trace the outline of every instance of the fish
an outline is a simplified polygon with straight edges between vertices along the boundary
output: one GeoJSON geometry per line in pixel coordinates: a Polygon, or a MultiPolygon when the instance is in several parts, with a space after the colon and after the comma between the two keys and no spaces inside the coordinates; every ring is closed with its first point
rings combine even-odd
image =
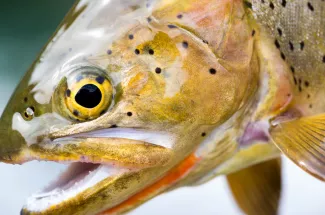
{"type": "Polygon", "coordinates": [[[27,215],[41,215],[54,214],[67,215],[96,214],[101,215],[124,214],[157,196],[184,186],[198,186],[218,176],[225,175],[231,191],[238,205],[245,214],[277,214],[281,195],[281,155],[286,156],[306,172],[323,181],[325,177],[324,139],[325,135],[325,104],[322,99],[325,93],[324,83],[325,59],[325,5],[323,1],[311,0],[274,1],[264,0],[199,0],[137,0],[133,1],[123,0],[81,0],[76,2],[17,87],[0,118],[0,161],[10,164],[21,164],[32,160],[49,161],[69,164],[67,170],[43,190],[29,197],[20,214],[27,215]]]}

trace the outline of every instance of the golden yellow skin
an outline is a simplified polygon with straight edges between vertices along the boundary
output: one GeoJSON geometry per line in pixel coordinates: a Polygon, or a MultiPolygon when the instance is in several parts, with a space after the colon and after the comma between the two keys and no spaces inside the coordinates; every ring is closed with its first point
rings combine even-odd
{"type": "MultiPolygon", "coordinates": [[[[239,145],[238,138],[242,136],[248,123],[266,120],[284,111],[289,101],[287,94],[291,92],[291,84],[285,76],[287,68],[278,56],[272,55],[275,51],[261,29],[256,25],[244,3],[239,0],[227,0],[221,1],[170,0],[156,2],[147,17],[142,6],[129,5],[117,10],[120,16],[135,13],[137,18],[126,23],[123,28],[119,27],[109,31],[114,31],[114,37],[105,40],[105,34],[96,39],[92,38],[90,47],[80,39],[80,44],[76,43],[76,56],[82,55],[81,61],[90,67],[99,68],[112,82],[105,82],[109,94],[114,93],[113,103],[104,114],[100,115],[100,109],[89,112],[94,119],[78,118],[71,114],[73,100],[64,98],[65,90],[80,86],[67,84],[63,81],[71,75],[64,66],[74,63],[75,58],[67,55],[66,59],[56,58],[59,48],[73,44],[72,36],[74,32],[92,32],[92,27],[109,26],[107,17],[103,16],[104,12],[112,8],[98,7],[99,2],[91,1],[82,1],[73,8],[56,35],[56,40],[47,46],[41,56],[43,61],[35,63],[22,81],[7,107],[1,119],[0,160],[10,163],[19,163],[33,159],[76,162],[87,156],[86,162],[112,164],[122,167],[136,168],[131,171],[110,177],[70,199],[41,211],[31,211],[25,208],[22,214],[94,214],[102,212],[106,214],[121,214],[166,190],[207,180],[203,177],[222,164],[226,165],[211,176],[228,173],[279,155],[274,146],[267,143],[249,146],[243,150],[239,145]],[[75,140],[69,139],[73,135],[104,129],[117,127],[172,134],[175,140],[171,148],[159,146],[143,141],[132,140],[127,138],[114,138],[80,137],[75,140]],[[34,106],[36,115],[31,119],[24,119],[25,124],[32,127],[34,132],[26,131],[15,123],[24,113],[26,106],[34,106]],[[45,79],[37,76],[49,72],[50,80],[56,84],[52,88],[46,85],[45,79]],[[64,147],[56,147],[63,140],[59,138],[68,138],[64,147]],[[266,86],[261,85],[263,76],[268,77],[266,86]],[[268,92],[263,95],[261,87],[268,87],[268,92]],[[28,100],[27,104],[23,103],[25,97],[32,98],[28,100]]],[[[85,110],[74,105],[74,107],[86,115],[85,110]]],[[[79,83],[94,81],[90,78],[79,83]]],[[[112,102],[103,99],[107,104],[112,102]]]]}

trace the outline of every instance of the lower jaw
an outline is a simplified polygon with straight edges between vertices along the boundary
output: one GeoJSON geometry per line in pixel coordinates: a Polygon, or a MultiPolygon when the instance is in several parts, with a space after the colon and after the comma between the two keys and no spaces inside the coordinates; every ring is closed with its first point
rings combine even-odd
{"type": "MultiPolygon", "coordinates": [[[[45,189],[45,193],[36,194],[29,198],[22,214],[35,215],[41,214],[44,215],[73,215],[96,214],[120,214],[130,210],[148,200],[170,188],[178,181],[182,178],[185,177],[198,160],[193,154],[171,170],[167,167],[157,167],[139,170],[132,170],[94,164],[86,164],[78,163],[73,165],[77,166],[84,165],[83,170],[91,171],[88,176],[92,174],[96,176],[91,179],[101,181],[93,186],[64,201],[50,194],[56,191],[60,187],[68,192],[72,188],[76,190],[76,187],[70,185],[74,183],[63,183],[59,180],[45,189]],[[47,203],[51,202],[53,206],[41,204],[42,201],[47,203]],[[55,205],[53,199],[59,202],[55,205]]],[[[63,172],[61,180],[65,179],[69,179],[69,174],[63,172]]],[[[74,169],[77,174],[79,169],[70,165],[70,171],[74,169]]],[[[80,184],[84,182],[83,180],[74,180],[80,184]]],[[[80,177],[86,171],[79,171],[80,177]]],[[[89,180],[89,185],[92,185],[89,180]]]]}
{"type": "Polygon", "coordinates": [[[100,190],[113,183],[118,178],[136,171],[120,167],[115,167],[106,165],[86,163],[73,163],[68,167],[66,171],[62,173],[58,179],[52,183],[42,191],[33,195],[27,199],[27,203],[24,207],[22,215],[23,214],[78,214],[79,209],[73,209],[79,204],[84,204],[88,201],[97,196],[100,190]],[[61,213],[61,208],[63,209],[61,213]]]}

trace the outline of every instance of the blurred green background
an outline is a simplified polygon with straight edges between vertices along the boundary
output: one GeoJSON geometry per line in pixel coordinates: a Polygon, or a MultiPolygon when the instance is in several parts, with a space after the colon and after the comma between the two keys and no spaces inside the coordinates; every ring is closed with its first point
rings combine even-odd
{"type": "MultiPolygon", "coordinates": [[[[75,0],[0,0],[0,114],[16,86],[43,46],[47,41],[75,0]]],[[[229,192],[224,178],[220,177],[210,182],[197,188],[185,188],[158,197],[136,210],[131,214],[150,214],[162,215],[166,214],[179,215],[185,214],[189,215],[194,214],[215,215],[213,214],[228,215],[241,214],[235,205],[229,192]]],[[[28,196],[45,186],[59,174],[66,166],[54,163],[33,161],[21,166],[0,164],[0,215],[18,215],[28,196]]],[[[286,159],[284,163],[283,195],[281,205],[281,214],[287,215],[306,214],[320,215],[325,213],[325,208],[323,200],[325,196],[325,184],[308,175],[286,159]]]]}
{"type": "MultiPolygon", "coordinates": [[[[55,30],[67,12],[73,4],[75,0],[0,0],[0,66],[1,81],[0,102],[2,104],[7,102],[13,90],[18,83],[41,49],[55,30]]],[[[0,111],[2,112],[3,106],[1,104],[0,111]]]]}

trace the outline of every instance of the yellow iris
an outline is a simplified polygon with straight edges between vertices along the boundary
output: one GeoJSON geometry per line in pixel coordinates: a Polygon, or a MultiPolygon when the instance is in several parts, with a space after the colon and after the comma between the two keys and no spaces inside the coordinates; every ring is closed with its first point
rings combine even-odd
{"type": "Polygon", "coordinates": [[[73,117],[81,121],[90,120],[97,118],[106,111],[109,107],[112,101],[113,93],[113,88],[110,82],[107,78],[100,76],[88,76],[90,77],[85,77],[69,86],[65,93],[65,101],[67,109],[72,113],[73,117]]]}

